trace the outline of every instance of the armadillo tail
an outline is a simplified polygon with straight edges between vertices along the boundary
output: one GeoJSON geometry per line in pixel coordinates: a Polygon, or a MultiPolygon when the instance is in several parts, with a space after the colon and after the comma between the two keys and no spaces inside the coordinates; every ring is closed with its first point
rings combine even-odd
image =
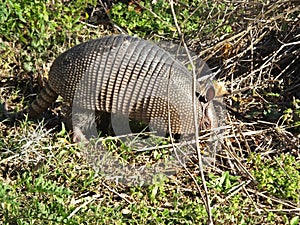
{"type": "Polygon", "coordinates": [[[40,117],[43,112],[57,99],[58,95],[48,84],[40,93],[37,97],[30,105],[27,109],[24,110],[24,113],[28,114],[28,117],[34,119],[40,117]]]}
{"type": "Polygon", "coordinates": [[[25,114],[26,116],[27,114],[29,119],[36,119],[40,117],[42,113],[43,112],[57,99],[58,95],[49,85],[47,85],[30,105],[29,107],[19,112],[15,113],[8,113],[5,109],[4,113],[8,119],[9,121],[21,120],[25,118],[25,114]]]}

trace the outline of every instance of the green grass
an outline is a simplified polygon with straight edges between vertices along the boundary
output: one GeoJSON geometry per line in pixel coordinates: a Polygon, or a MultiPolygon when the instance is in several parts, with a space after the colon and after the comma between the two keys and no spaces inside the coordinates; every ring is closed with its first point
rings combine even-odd
{"type": "MultiPolygon", "coordinates": [[[[182,167],[170,177],[156,175],[148,186],[127,185],[104,176],[97,172],[89,162],[81,147],[71,142],[72,135],[60,124],[63,104],[60,99],[45,113],[43,122],[25,120],[12,124],[4,120],[3,111],[0,112],[0,224],[207,224],[208,216],[201,194],[210,196],[214,224],[282,224],[299,225],[300,208],[300,147],[299,134],[300,102],[299,89],[294,82],[298,77],[299,45],[285,47],[273,58],[274,54],[284,43],[293,42],[295,35],[294,25],[299,11],[288,11],[296,9],[296,3],[260,1],[247,2],[189,1],[176,2],[174,7],[180,28],[185,35],[191,48],[211,65],[222,69],[217,76],[233,92],[225,98],[226,104],[234,109],[227,114],[227,128],[221,151],[218,152],[216,168],[205,166],[204,174],[208,191],[205,193],[196,160],[189,163],[187,168],[191,176],[182,167]],[[55,126],[48,123],[58,118],[55,126]],[[192,177],[195,179],[201,191],[197,187],[192,177]]],[[[117,33],[117,27],[112,25],[89,24],[90,18],[106,11],[94,0],[56,1],[3,0],[0,5],[0,103],[6,102],[10,111],[19,111],[31,102],[43,85],[52,62],[57,55],[74,45],[89,39],[117,33]],[[93,16],[90,9],[95,10],[93,16]]],[[[131,34],[152,39],[178,39],[178,34],[168,1],[147,1],[126,5],[121,3],[113,5],[107,12],[112,20],[102,15],[106,20],[131,34]]],[[[169,155],[168,147],[160,148],[170,142],[162,138],[146,139],[158,148],[138,153],[134,144],[110,137],[103,140],[104,146],[121,161],[149,166],[169,155]]]]}
{"type": "MultiPolygon", "coordinates": [[[[5,140],[14,140],[13,143],[3,143],[3,150],[1,160],[1,165],[6,167],[2,174],[0,185],[1,215],[4,224],[80,224],[84,223],[93,224],[145,224],[149,223],[160,224],[204,224],[208,221],[204,205],[190,177],[182,172],[175,177],[166,179],[159,179],[149,186],[140,187],[136,186],[127,187],[122,184],[116,184],[96,174],[94,170],[88,165],[78,147],[69,143],[68,135],[64,132],[54,135],[41,127],[25,121],[21,126],[10,130],[5,140]]],[[[252,194],[247,197],[242,189],[233,194],[245,179],[240,176],[234,176],[227,171],[222,174],[212,173],[208,174],[207,183],[212,201],[214,220],[221,224],[227,224],[231,222],[238,224],[257,224],[263,219],[259,216],[251,215],[248,211],[255,211],[252,194]]],[[[293,156],[283,155],[274,161],[267,160],[254,153],[248,165],[251,169],[257,181],[258,190],[263,190],[267,195],[279,197],[283,202],[286,198],[295,203],[299,200],[299,163],[293,156]]],[[[270,211],[264,221],[270,224],[277,224],[278,216],[270,211]]],[[[269,200],[273,209],[280,210],[284,205],[269,200]]],[[[283,215],[280,221],[289,221],[296,220],[296,217],[283,215]]],[[[199,177],[198,181],[201,186],[202,181],[199,177]]]]}
{"type": "Polygon", "coordinates": [[[253,174],[258,182],[258,188],[266,191],[278,197],[300,203],[299,195],[300,189],[300,162],[295,160],[296,158],[288,154],[281,154],[271,159],[262,160],[261,155],[254,155],[252,159],[254,164],[252,168],[253,174]]]}
{"type": "MultiPolygon", "coordinates": [[[[178,35],[173,16],[171,12],[171,7],[168,1],[158,0],[154,5],[152,0],[148,0],[128,5],[120,2],[112,7],[110,14],[113,21],[118,25],[125,29],[130,34],[137,34],[142,37],[146,35],[155,35],[167,37],[178,37],[178,35]]],[[[209,3],[207,4],[201,1],[181,1],[174,4],[174,8],[178,22],[182,31],[187,35],[195,34],[199,29],[203,29],[201,35],[205,35],[213,31],[218,33],[218,35],[232,32],[232,28],[228,20],[224,25],[223,19],[216,19],[221,10],[232,10],[234,6],[230,3],[209,3]],[[211,20],[207,24],[207,18],[211,15],[215,15],[211,16],[211,20]]]]}

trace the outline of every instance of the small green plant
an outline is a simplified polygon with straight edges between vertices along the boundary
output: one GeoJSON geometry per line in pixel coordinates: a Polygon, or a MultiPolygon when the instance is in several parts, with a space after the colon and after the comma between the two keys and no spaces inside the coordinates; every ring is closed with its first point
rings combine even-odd
{"type": "MultiPolygon", "coordinates": [[[[129,34],[137,34],[142,37],[151,34],[156,34],[169,37],[178,36],[177,30],[172,13],[171,6],[168,1],[159,0],[154,2],[151,0],[145,0],[138,3],[134,3],[127,5],[123,3],[115,4],[110,12],[113,22],[126,29],[129,34]]],[[[218,13],[226,7],[225,3],[215,4],[205,4],[201,1],[196,0],[190,1],[181,1],[174,4],[174,8],[177,20],[181,30],[183,33],[188,34],[198,32],[200,28],[204,27],[203,31],[203,35],[210,32],[215,29],[217,29],[219,33],[231,33],[232,29],[229,23],[220,19],[216,20],[212,20],[208,22],[206,18],[209,13],[218,13]]]]}
{"type": "Polygon", "coordinates": [[[291,103],[291,107],[284,110],[282,118],[282,121],[292,127],[296,127],[294,128],[300,131],[300,99],[295,99],[295,97],[291,103]]]}
{"type": "Polygon", "coordinates": [[[134,5],[127,5],[123,3],[119,3],[113,6],[111,12],[111,16],[114,22],[122,27],[126,28],[128,33],[131,34],[136,32],[143,36],[152,32],[155,31],[159,34],[169,34],[173,33],[176,29],[173,24],[173,20],[168,1],[159,1],[153,5],[150,0],[144,2],[140,2],[141,6],[133,4],[134,5]]]}
{"type": "Polygon", "coordinates": [[[287,199],[292,200],[299,204],[300,194],[300,162],[296,161],[295,157],[288,154],[282,154],[272,159],[265,159],[260,156],[262,155],[252,155],[251,159],[253,163],[252,172],[258,182],[259,189],[268,191],[270,194],[287,199]]]}
{"type": "Polygon", "coordinates": [[[298,99],[294,97],[288,102],[284,110],[285,111],[281,111],[282,106],[276,103],[284,101],[283,97],[284,95],[278,93],[274,93],[270,92],[272,93],[266,93],[266,96],[269,103],[265,106],[263,113],[266,118],[275,120],[279,120],[278,124],[281,125],[287,125],[292,128],[296,130],[300,130],[300,99],[298,99]]]}
{"type": "MultiPolygon", "coordinates": [[[[238,176],[234,176],[230,175],[228,171],[227,171],[223,173],[221,177],[216,176],[212,174],[209,174],[210,180],[208,183],[208,187],[213,188],[215,188],[217,191],[226,193],[229,190],[240,183],[237,181],[241,178],[238,176]]],[[[199,177],[198,179],[200,179],[199,177]]]]}
{"type": "Polygon", "coordinates": [[[18,202],[16,193],[14,193],[14,188],[2,182],[0,182],[0,197],[1,203],[2,203],[0,208],[2,212],[9,211],[14,211],[19,207],[20,203],[18,202]]]}
{"type": "Polygon", "coordinates": [[[4,183],[0,183],[0,200],[2,203],[0,207],[0,211],[6,213],[2,219],[8,224],[14,223],[15,224],[24,224],[27,222],[36,220],[38,221],[49,220],[53,220],[53,222],[61,222],[64,218],[64,209],[66,208],[65,204],[69,199],[73,192],[67,188],[57,185],[56,182],[46,179],[42,176],[34,178],[31,174],[25,172],[19,182],[13,186],[4,183]],[[28,209],[24,211],[24,207],[28,209]],[[27,196],[29,200],[26,200],[27,196]]]}
{"type": "Polygon", "coordinates": [[[167,180],[165,176],[163,175],[156,175],[158,176],[154,177],[154,184],[149,186],[149,195],[150,201],[155,203],[156,202],[159,200],[161,200],[165,197],[166,197],[165,189],[164,188],[166,180],[167,180]]]}
{"type": "Polygon", "coordinates": [[[0,30],[2,41],[12,43],[17,41],[17,45],[14,51],[19,51],[24,70],[28,72],[35,72],[37,64],[41,64],[44,60],[48,58],[52,49],[56,45],[58,46],[73,40],[75,34],[80,32],[83,25],[79,21],[83,19],[83,17],[87,18],[87,14],[84,14],[85,10],[89,4],[95,4],[93,0],[86,1],[78,0],[67,3],[59,2],[55,3],[51,1],[44,1],[36,0],[32,1],[28,0],[19,1],[15,0],[5,0],[0,3],[0,30]]]}

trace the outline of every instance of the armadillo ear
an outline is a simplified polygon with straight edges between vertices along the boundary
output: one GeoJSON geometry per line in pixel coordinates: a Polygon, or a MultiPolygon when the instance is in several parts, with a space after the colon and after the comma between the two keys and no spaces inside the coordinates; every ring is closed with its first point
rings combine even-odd
{"type": "Polygon", "coordinates": [[[211,101],[215,96],[215,90],[213,86],[209,86],[206,92],[206,99],[207,101],[211,101]]]}

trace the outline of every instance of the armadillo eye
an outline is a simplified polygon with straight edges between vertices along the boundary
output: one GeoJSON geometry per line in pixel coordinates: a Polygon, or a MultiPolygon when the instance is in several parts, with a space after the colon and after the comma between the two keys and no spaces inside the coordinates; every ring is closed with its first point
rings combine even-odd
{"type": "Polygon", "coordinates": [[[202,95],[198,92],[194,93],[196,94],[196,96],[200,102],[207,103],[208,102],[205,96],[202,95]]]}
{"type": "Polygon", "coordinates": [[[200,102],[206,103],[212,100],[215,96],[215,90],[213,86],[208,86],[210,87],[207,87],[206,93],[203,95],[198,92],[195,92],[196,96],[200,102]]]}

